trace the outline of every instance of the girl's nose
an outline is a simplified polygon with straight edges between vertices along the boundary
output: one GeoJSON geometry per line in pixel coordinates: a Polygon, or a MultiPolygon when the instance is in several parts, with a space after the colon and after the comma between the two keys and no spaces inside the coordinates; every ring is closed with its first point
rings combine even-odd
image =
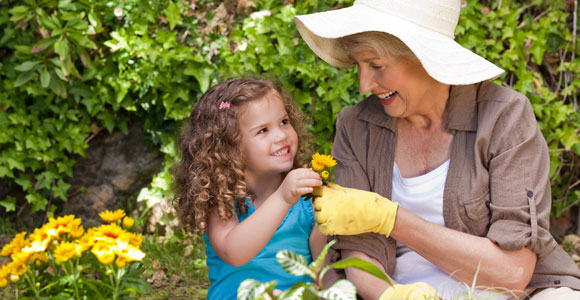
{"type": "Polygon", "coordinates": [[[285,131],[279,128],[279,129],[276,130],[275,137],[275,142],[281,142],[285,140],[287,135],[285,131]]]}
{"type": "Polygon", "coordinates": [[[363,68],[359,67],[358,70],[359,84],[359,88],[362,94],[373,92],[372,91],[377,85],[373,77],[368,70],[364,70],[367,68],[363,68]]]}

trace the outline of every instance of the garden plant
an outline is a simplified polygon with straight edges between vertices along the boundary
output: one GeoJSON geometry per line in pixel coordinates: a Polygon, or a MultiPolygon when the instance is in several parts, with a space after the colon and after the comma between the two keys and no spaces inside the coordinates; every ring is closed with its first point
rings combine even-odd
{"type": "MultiPolygon", "coordinates": [[[[255,75],[273,78],[281,82],[308,117],[306,125],[314,137],[314,148],[325,154],[331,150],[337,112],[365,98],[358,92],[358,80],[354,69],[338,69],[318,59],[300,38],[293,21],[293,16],[352,5],[353,0],[226,0],[0,0],[0,232],[8,236],[33,228],[42,228],[44,220],[60,215],[59,210],[69,197],[70,180],[76,161],[85,154],[96,136],[119,131],[126,133],[130,125],[140,119],[150,145],[164,153],[164,167],[152,180],[151,185],[134,196],[144,213],[150,203],[171,200],[169,167],[178,159],[174,144],[176,133],[198,98],[213,84],[235,75],[255,75]]],[[[577,38],[577,0],[463,0],[456,41],[507,71],[494,82],[517,89],[529,98],[550,152],[550,176],[553,197],[552,217],[556,218],[577,209],[580,201],[580,118],[578,96],[580,85],[580,62],[577,38]]],[[[76,260],[87,260],[88,267],[103,268],[98,259],[85,252],[82,256],[56,264],[56,260],[48,260],[54,275],[52,284],[26,288],[26,294],[61,291],[74,298],[75,290],[71,280],[80,270],[69,266],[76,260]]],[[[107,266],[114,273],[123,268],[126,278],[134,278],[141,263],[133,261],[122,268],[115,263],[107,266]]],[[[38,266],[34,263],[23,273],[16,272],[20,293],[29,280],[41,280],[25,274],[38,266]]],[[[97,277],[88,277],[82,282],[89,289],[96,278],[107,278],[106,270],[97,277]]],[[[196,259],[196,265],[188,266],[197,273],[202,266],[196,259]]],[[[146,255],[144,264],[149,268],[156,268],[146,255]]],[[[33,236],[22,235],[18,240],[27,241],[33,236]]]]}

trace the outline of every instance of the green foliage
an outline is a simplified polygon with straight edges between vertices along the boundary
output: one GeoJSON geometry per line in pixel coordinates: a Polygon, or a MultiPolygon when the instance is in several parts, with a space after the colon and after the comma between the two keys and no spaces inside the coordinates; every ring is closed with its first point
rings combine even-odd
{"type": "MultiPolygon", "coordinates": [[[[293,16],[352,5],[353,0],[250,1],[104,0],[3,0],[0,4],[0,180],[6,185],[20,189],[23,195],[2,195],[0,205],[6,213],[45,211],[51,216],[55,204],[65,201],[68,189],[67,178],[71,176],[76,157],[84,155],[92,136],[104,129],[126,131],[131,119],[144,119],[145,130],[166,155],[166,166],[143,198],[169,198],[168,186],[169,168],[176,158],[174,138],[181,122],[188,116],[193,104],[210,86],[228,77],[239,75],[258,75],[279,80],[307,115],[306,125],[314,137],[316,150],[327,154],[332,146],[335,120],[339,111],[362,100],[355,68],[337,69],[318,59],[300,38],[293,21],[293,16]]],[[[580,63],[572,29],[572,9],[560,1],[481,1],[466,1],[456,32],[458,42],[505,69],[506,73],[496,80],[500,84],[511,86],[529,97],[550,150],[550,174],[554,198],[553,215],[559,215],[580,201],[580,150],[578,102],[580,63]]]]}
{"type": "Polygon", "coordinates": [[[580,201],[580,191],[577,186],[580,181],[580,117],[577,98],[580,85],[580,60],[574,57],[580,52],[573,48],[576,39],[572,32],[571,15],[573,8],[565,10],[563,1],[494,1],[492,6],[488,6],[485,1],[467,1],[467,6],[462,9],[459,24],[456,29],[457,41],[465,47],[497,64],[506,71],[496,82],[518,90],[530,99],[541,130],[547,142],[550,153],[550,175],[552,184],[553,202],[552,215],[558,216],[580,201]],[[484,14],[486,6],[490,13],[484,14]]]}
{"type": "Polygon", "coordinates": [[[288,300],[295,299],[331,299],[338,300],[357,299],[355,286],[347,280],[339,280],[329,287],[325,289],[322,280],[326,272],[330,269],[343,269],[349,267],[360,269],[378,277],[392,284],[383,272],[370,262],[357,258],[350,258],[342,260],[330,265],[322,266],[329,248],[336,242],[333,240],[326,245],[316,260],[309,265],[305,257],[288,250],[280,250],[275,257],[284,270],[290,274],[297,276],[302,276],[306,275],[312,278],[313,282],[298,282],[288,289],[279,295],[275,295],[274,291],[277,281],[271,281],[263,283],[253,279],[247,279],[242,282],[238,288],[238,299],[244,300],[265,299],[284,299],[288,300]]]}

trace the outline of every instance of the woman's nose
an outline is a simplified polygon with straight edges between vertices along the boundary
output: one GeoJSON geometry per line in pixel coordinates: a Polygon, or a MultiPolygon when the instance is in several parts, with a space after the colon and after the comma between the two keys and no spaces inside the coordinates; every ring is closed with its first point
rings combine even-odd
{"type": "Polygon", "coordinates": [[[372,91],[377,85],[375,81],[369,72],[363,68],[358,68],[359,86],[360,91],[364,94],[372,92],[372,91]]]}

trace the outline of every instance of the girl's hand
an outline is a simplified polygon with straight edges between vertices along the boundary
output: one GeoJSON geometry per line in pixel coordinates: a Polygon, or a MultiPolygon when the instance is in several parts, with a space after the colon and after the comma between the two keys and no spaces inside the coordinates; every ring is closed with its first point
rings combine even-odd
{"type": "Polygon", "coordinates": [[[279,188],[278,188],[277,192],[281,197],[287,204],[292,205],[296,204],[301,195],[313,192],[313,187],[322,185],[322,181],[320,175],[312,170],[308,168],[298,168],[290,171],[286,176],[279,188]]]}

